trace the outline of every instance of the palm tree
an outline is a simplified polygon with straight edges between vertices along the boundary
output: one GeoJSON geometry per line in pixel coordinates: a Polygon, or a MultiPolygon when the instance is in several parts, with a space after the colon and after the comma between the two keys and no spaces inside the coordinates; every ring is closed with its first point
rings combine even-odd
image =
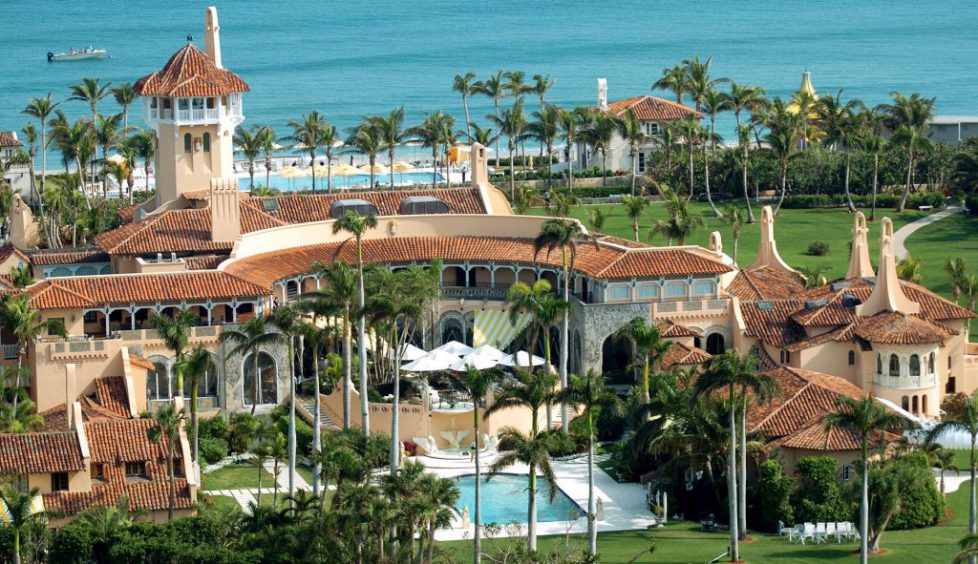
{"type": "Polygon", "coordinates": [[[315,161],[317,152],[325,145],[323,131],[327,124],[325,118],[317,111],[313,111],[308,114],[304,114],[300,120],[290,120],[286,123],[293,132],[284,140],[292,143],[292,149],[298,152],[304,151],[308,153],[312,174],[312,190],[316,193],[316,182],[315,161]]]}
{"type": "Polygon", "coordinates": [[[961,564],[965,562],[974,562],[978,557],[978,535],[972,534],[968,534],[958,542],[961,551],[955,557],[952,564],[961,564]]]}
{"type": "Polygon", "coordinates": [[[915,283],[921,283],[923,276],[923,269],[922,262],[918,259],[913,257],[908,253],[897,263],[896,268],[898,278],[915,283]]]}
{"type": "MultiPolygon", "coordinates": [[[[549,75],[539,74],[540,73],[533,75],[534,84],[529,87],[528,91],[537,94],[539,99],[539,111],[542,112],[547,105],[545,98],[545,96],[555,84],[555,80],[551,79],[549,75]]],[[[541,151],[544,149],[541,145],[541,151]]]]}
{"type": "Polygon", "coordinates": [[[474,562],[478,564],[481,560],[482,549],[481,544],[481,475],[480,452],[480,405],[485,402],[489,390],[492,385],[502,381],[504,374],[501,370],[494,368],[483,370],[477,370],[469,366],[464,376],[452,381],[457,382],[468,395],[473,403],[473,424],[476,447],[473,454],[475,467],[475,495],[474,518],[475,531],[474,538],[474,562]]]}
{"type": "Polygon", "coordinates": [[[133,87],[130,83],[125,83],[121,85],[113,88],[112,87],[111,91],[117,104],[122,108],[122,135],[128,135],[128,117],[129,107],[134,103],[136,96],[133,87]]]}
{"type": "Polygon", "coordinates": [[[188,353],[177,360],[173,369],[189,388],[190,394],[190,413],[192,458],[194,462],[196,475],[199,480],[200,476],[198,399],[200,383],[205,379],[210,368],[210,353],[202,345],[198,345],[188,353]]]}
{"type": "Polygon", "coordinates": [[[155,131],[148,129],[142,129],[132,136],[134,140],[138,156],[143,159],[145,173],[145,190],[149,192],[149,171],[150,161],[155,158],[156,146],[156,140],[155,131]]]}
{"type": "MultiPolygon", "coordinates": [[[[40,202],[39,198],[37,198],[37,194],[35,166],[39,134],[36,128],[32,123],[28,122],[22,130],[24,136],[24,141],[27,146],[26,156],[29,158],[25,159],[28,169],[30,184],[30,196],[31,202],[40,202]]],[[[43,205],[40,210],[43,212],[43,205]]],[[[44,218],[42,217],[42,223],[44,218]]]]}
{"type": "Polygon", "coordinates": [[[667,236],[670,247],[674,241],[684,246],[686,238],[692,235],[696,229],[705,225],[705,220],[701,215],[693,213],[689,208],[689,200],[681,197],[667,185],[661,183],[658,187],[660,193],[665,200],[664,205],[668,216],[668,220],[653,220],[650,236],[661,235],[667,236]]]}
{"type": "Polygon", "coordinates": [[[763,105],[765,101],[764,97],[765,91],[763,87],[758,86],[740,85],[734,82],[730,82],[730,92],[728,96],[728,109],[734,112],[736,124],[739,130],[741,123],[740,114],[745,111],[749,112],[753,112],[763,105]]]}
{"type": "MultiPolygon", "coordinates": [[[[134,180],[133,173],[137,165],[137,160],[139,156],[139,149],[134,138],[130,137],[123,140],[117,147],[118,154],[123,160],[119,164],[124,166],[116,165],[117,170],[123,170],[128,194],[129,204],[133,203],[134,180]]],[[[120,189],[121,187],[121,179],[120,181],[120,189]]]]}
{"type": "Polygon", "coordinates": [[[45,422],[44,418],[37,414],[34,402],[27,397],[22,388],[13,393],[20,398],[18,403],[0,402],[0,433],[25,433],[43,430],[45,422]]]}
{"type": "MultiPolygon", "coordinates": [[[[277,147],[275,130],[270,125],[254,125],[255,137],[257,137],[261,152],[263,154],[265,162],[266,176],[265,188],[270,188],[270,175],[272,167],[272,157],[274,152],[277,147]]],[[[252,174],[251,172],[253,188],[253,171],[252,174]]]]}
{"type": "Polygon", "coordinates": [[[345,143],[350,151],[354,151],[367,156],[370,170],[369,175],[369,185],[372,190],[375,184],[374,179],[374,170],[378,153],[384,148],[384,142],[380,135],[380,133],[370,117],[365,117],[361,123],[350,129],[348,138],[345,143]]]}
{"type": "Polygon", "coordinates": [[[168,501],[168,520],[172,520],[175,503],[175,484],[176,480],[174,464],[174,459],[176,444],[179,439],[180,430],[184,424],[185,414],[183,408],[177,409],[173,403],[168,403],[155,411],[152,418],[156,425],[147,430],[148,438],[155,443],[165,442],[165,446],[167,453],[167,463],[169,484],[168,501]]]}
{"type": "MultiPolygon", "coordinates": [[[[261,375],[259,365],[259,354],[263,348],[281,342],[283,337],[264,316],[257,316],[235,327],[236,326],[225,326],[219,337],[219,343],[227,344],[232,348],[225,353],[226,360],[238,354],[244,357],[250,354],[253,365],[254,382],[253,401],[251,412],[252,416],[262,399],[260,395],[261,385],[261,375]]],[[[244,389],[247,393],[247,385],[244,389]]]]}
{"type": "Polygon", "coordinates": [[[476,88],[475,73],[470,71],[463,74],[456,74],[453,80],[452,91],[457,92],[461,95],[465,118],[466,126],[466,135],[471,138],[470,116],[468,104],[468,97],[477,92],[476,88]]]}
{"type": "Polygon", "coordinates": [[[341,139],[337,129],[333,124],[326,123],[322,130],[322,140],[326,159],[327,175],[327,192],[331,193],[332,189],[332,174],[331,169],[334,153],[334,149],[344,144],[341,139]]]}
{"type": "Polygon", "coordinates": [[[712,56],[707,58],[705,61],[701,61],[699,54],[695,54],[692,59],[684,59],[682,62],[684,71],[687,76],[686,87],[694,101],[696,110],[700,111],[710,91],[715,89],[716,86],[721,83],[729,82],[729,79],[723,78],[717,78],[711,79],[709,75],[712,65],[712,56]]]}
{"type": "Polygon", "coordinates": [[[46,156],[48,143],[46,126],[48,118],[52,115],[59,104],[53,100],[50,91],[48,95],[42,98],[32,97],[25,108],[21,113],[33,117],[39,121],[39,127],[41,142],[40,146],[42,159],[40,192],[43,193],[46,186],[46,156]]]}
{"type": "MultiPolygon", "coordinates": [[[[968,310],[972,312],[976,312],[976,305],[978,305],[978,276],[974,275],[968,275],[963,282],[962,292],[968,299],[968,310]]],[[[970,335],[971,329],[971,318],[969,318],[966,323],[967,329],[967,334],[970,335]]]]}
{"type": "Polygon", "coordinates": [[[842,89],[834,96],[829,94],[819,99],[816,105],[816,110],[819,117],[819,124],[825,135],[824,143],[837,150],[841,148],[845,151],[845,161],[844,192],[850,213],[856,211],[850,194],[849,187],[852,153],[852,149],[855,145],[860,126],[859,119],[862,114],[858,112],[863,106],[862,102],[856,100],[842,101],[842,89]]]}
{"type": "Polygon", "coordinates": [[[592,232],[601,232],[603,228],[606,217],[602,211],[597,208],[588,212],[587,219],[588,224],[592,232]]]}
{"type": "MultiPolygon", "coordinates": [[[[500,115],[500,100],[505,96],[506,90],[505,76],[502,70],[497,70],[497,72],[492,74],[484,81],[478,82],[473,85],[473,90],[492,98],[494,106],[494,122],[498,122],[500,115]]],[[[497,136],[495,149],[496,161],[496,165],[499,166],[499,140],[497,136]]]]}
{"type": "Polygon", "coordinates": [[[511,196],[515,197],[515,164],[514,153],[517,147],[517,143],[521,138],[527,125],[526,116],[524,112],[524,105],[522,99],[517,99],[511,108],[504,109],[500,117],[491,115],[487,116],[497,127],[501,135],[506,135],[508,139],[509,168],[510,178],[511,196]]]}
{"type": "Polygon", "coordinates": [[[717,115],[732,108],[730,98],[727,94],[712,88],[704,93],[702,100],[702,110],[709,116],[710,124],[711,149],[714,156],[715,156],[718,139],[716,132],[715,123],[717,115]]]}
{"type": "MultiPolygon", "coordinates": [[[[151,320],[157,331],[167,348],[173,351],[177,364],[183,359],[185,350],[188,345],[192,327],[198,323],[198,317],[188,310],[182,310],[172,317],[153,313],[151,320]]],[[[177,370],[176,374],[178,379],[176,386],[177,394],[182,394],[184,384],[181,372],[177,370]]]]}
{"type": "Polygon", "coordinates": [[[607,159],[616,130],[618,129],[617,120],[605,111],[594,109],[588,117],[588,124],[584,132],[588,142],[600,152],[602,156],[602,167],[603,171],[602,186],[606,186],[607,182],[608,164],[607,159]]]}
{"type": "Polygon", "coordinates": [[[557,106],[553,104],[543,105],[542,109],[533,113],[534,121],[528,124],[526,128],[527,132],[527,136],[540,142],[542,151],[545,147],[548,157],[548,187],[552,179],[553,153],[553,144],[559,132],[561,114],[562,110],[557,106]]]}
{"type": "Polygon", "coordinates": [[[436,188],[437,180],[437,165],[439,150],[443,142],[445,135],[445,129],[448,122],[448,117],[439,110],[430,114],[426,114],[421,124],[411,128],[406,133],[419,141],[423,146],[431,149],[432,163],[433,168],[432,173],[432,188],[436,188]]]}
{"type": "Polygon", "coordinates": [[[34,512],[34,500],[40,496],[40,489],[32,488],[26,492],[17,491],[12,485],[0,490],[0,500],[6,508],[6,514],[5,525],[10,527],[13,532],[13,564],[21,564],[21,536],[36,523],[42,523],[46,520],[44,511],[34,512]]]}
{"type": "Polygon", "coordinates": [[[928,148],[931,144],[929,140],[924,134],[927,125],[934,114],[934,108],[935,98],[925,98],[916,93],[908,97],[896,92],[892,92],[893,103],[881,106],[886,115],[885,122],[889,130],[893,132],[891,143],[905,147],[907,158],[907,167],[905,189],[896,210],[901,213],[905,207],[912,186],[914,169],[917,155],[928,148]]]}
{"type": "MultiPolygon", "coordinates": [[[[334,336],[333,328],[328,325],[320,326],[319,322],[322,316],[331,316],[337,311],[330,302],[308,301],[304,300],[296,305],[297,310],[311,314],[311,320],[302,319],[297,328],[297,333],[300,338],[300,343],[308,344],[311,348],[311,352],[313,371],[313,395],[314,399],[312,417],[313,421],[311,445],[311,452],[315,453],[321,451],[321,434],[322,430],[321,415],[321,383],[320,362],[334,336]]],[[[314,462],[312,481],[312,488],[314,496],[318,497],[320,493],[320,474],[322,469],[320,462],[314,462]]],[[[339,376],[335,379],[329,378],[336,371],[327,371],[327,376],[331,391],[334,389],[339,376]]]]}
{"type": "Polygon", "coordinates": [[[817,265],[812,265],[799,268],[799,273],[803,280],[806,289],[811,289],[823,286],[828,283],[827,274],[831,270],[831,266],[826,264],[819,264],[817,265]]]}
{"type": "Polygon", "coordinates": [[[579,126],[581,119],[582,112],[577,109],[573,110],[561,109],[559,116],[559,121],[560,129],[566,141],[567,149],[567,163],[568,167],[567,174],[567,183],[568,193],[573,193],[573,178],[574,174],[573,169],[574,158],[572,153],[579,126]]]}
{"type": "Polygon", "coordinates": [[[111,83],[101,84],[99,78],[84,77],[81,82],[71,86],[72,95],[67,99],[83,101],[88,103],[91,113],[91,117],[93,124],[96,120],[98,102],[107,97],[111,92],[110,87],[111,83]]]}
{"type": "Polygon", "coordinates": [[[588,453],[588,523],[589,549],[592,556],[597,556],[597,532],[594,487],[594,442],[595,438],[594,417],[597,410],[619,416],[622,412],[622,403],[616,394],[607,389],[604,377],[592,371],[588,372],[582,376],[572,378],[569,387],[563,390],[558,394],[558,398],[563,402],[580,406],[583,410],[581,416],[585,418],[587,425],[588,453]]]}
{"type": "Polygon", "coordinates": [[[744,218],[741,207],[730,204],[724,207],[723,217],[723,221],[730,226],[733,243],[733,252],[732,259],[736,265],[738,253],[738,245],[741,232],[744,222],[744,218]]]}
{"type": "Polygon", "coordinates": [[[872,155],[873,161],[872,186],[872,199],[870,221],[875,220],[876,204],[878,188],[880,157],[887,145],[887,140],[882,136],[883,121],[877,109],[864,109],[858,121],[861,127],[856,136],[857,145],[863,152],[872,155]]]}
{"type": "MultiPolygon", "coordinates": [[[[869,442],[871,438],[891,429],[906,427],[908,421],[890,411],[870,395],[859,399],[840,394],[836,398],[836,410],[825,415],[824,421],[826,430],[835,429],[855,435],[860,443],[862,481],[860,511],[860,563],[865,564],[868,560],[869,520],[869,442]]],[[[949,421],[937,425],[928,436],[938,436],[933,433],[939,429],[943,431],[952,428],[949,421]]],[[[974,521],[974,504],[972,504],[972,528],[974,521]]]]}
{"type": "MultiPolygon", "coordinates": [[[[30,344],[44,334],[68,338],[62,321],[54,318],[43,320],[40,311],[33,307],[29,294],[23,293],[19,295],[0,300],[0,318],[4,327],[13,335],[17,342],[17,360],[16,387],[21,388],[21,378],[24,371],[23,364],[28,354],[30,344]]],[[[19,396],[14,395],[13,406],[16,411],[19,396]]]]}
{"type": "MultiPolygon", "coordinates": [[[[94,123],[94,131],[95,141],[102,150],[102,173],[103,197],[107,197],[107,162],[108,152],[111,148],[115,147],[119,139],[118,124],[121,117],[117,114],[106,116],[99,115],[94,123]]],[[[120,184],[120,190],[123,188],[120,184]]]]}
{"type": "Polygon", "coordinates": [[[504,427],[498,433],[499,440],[509,445],[510,449],[504,453],[500,454],[490,467],[488,479],[491,479],[508,467],[518,463],[525,464],[529,466],[528,509],[527,513],[528,531],[528,547],[530,551],[537,551],[537,505],[538,479],[542,478],[549,487],[551,503],[557,490],[555,473],[550,463],[550,436],[544,433],[524,434],[514,427],[504,427]],[[538,470],[542,476],[537,476],[538,470]]]}
{"type": "Polygon", "coordinates": [[[94,135],[94,127],[91,122],[83,118],[71,123],[60,121],[52,126],[55,141],[59,146],[66,163],[74,160],[78,173],[81,190],[85,198],[86,206],[91,209],[90,195],[88,189],[86,170],[96,151],[94,135]]]}
{"type": "MultiPolygon", "coordinates": [[[[633,109],[629,109],[621,119],[617,123],[618,131],[629,147],[629,154],[631,158],[631,195],[635,197],[637,178],[637,170],[638,156],[641,145],[648,141],[642,125],[635,114],[633,109]]],[[[637,239],[637,228],[636,230],[636,241],[637,239]]]]}
{"type": "Polygon", "coordinates": [[[617,336],[629,338],[633,345],[633,364],[642,370],[642,388],[643,404],[649,404],[651,399],[650,388],[650,376],[653,369],[661,365],[661,361],[671,345],[669,341],[662,341],[658,326],[650,323],[643,317],[635,317],[616,332],[617,336]]]}
{"type": "Polygon", "coordinates": [[[688,183],[687,200],[691,200],[695,190],[695,169],[694,164],[695,150],[695,146],[701,143],[703,132],[698,120],[689,118],[681,120],[675,124],[675,128],[686,144],[688,160],[688,183]]]}
{"type": "Polygon", "coordinates": [[[765,124],[769,131],[764,140],[774,152],[778,160],[780,184],[780,192],[778,204],[775,209],[775,214],[779,211],[785,197],[787,185],[787,174],[789,162],[796,157],[801,127],[801,114],[789,111],[787,105],[779,98],[775,98],[771,105],[770,109],[766,114],[765,124]]]}
{"type": "Polygon", "coordinates": [[[939,469],[939,487],[943,497],[945,494],[945,472],[949,471],[957,473],[961,470],[954,464],[955,452],[935,442],[924,443],[921,449],[927,458],[929,467],[939,469]]]}
{"type": "MultiPolygon", "coordinates": [[[[454,515],[454,508],[459,498],[460,494],[453,478],[439,477],[433,474],[425,474],[420,481],[420,490],[429,508],[422,513],[424,517],[422,530],[423,538],[427,536],[427,563],[433,563],[435,541],[434,537],[436,529],[450,526],[454,515]]],[[[421,547],[419,547],[418,561],[421,562],[421,547]]]]}
{"type": "Polygon", "coordinates": [[[381,149],[387,149],[390,171],[390,188],[394,189],[394,169],[395,149],[405,141],[406,134],[402,127],[404,119],[404,108],[401,106],[393,110],[386,116],[376,116],[371,119],[381,141],[381,149]]]}
{"type": "Polygon", "coordinates": [[[957,305],[966,282],[967,275],[966,271],[967,267],[965,260],[961,257],[953,258],[947,257],[943,269],[948,274],[952,289],[952,295],[957,305]]]}
{"type": "Polygon", "coordinates": [[[689,78],[685,69],[681,65],[676,65],[670,68],[663,69],[661,77],[652,85],[652,89],[664,90],[671,91],[676,97],[677,103],[683,104],[683,96],[688,90],[688,84],[689,78]]]}
{"type": "Polygon", "coordinates": [[[649,206],[650,202],[645,196],[631,196],[623,197],[621,201],[624,206],[626,211],[626,215],[632,223],[633,235],[636,242],[640,241],[639,232],[639,224],[642,217],[649,206]]]}
{"type": "MultiPolygon", "coordinates": [[[[570,289],[572,274],[577,254],[577,245],[586,239],[585,233],[580,223],[576,221],[566,221],[554,218],[547,221],[541,226],[540,231],[534,241],[535,257],[545,248],[548,254],[560,248],[563,279],[563,301],[570,304],[570,289]]],[[[561,387],[565,388],[568,384],[569,311],[562,316],[561,338],[560,345],[560,379],[561,387]]],[[[567,405],[562,403],[562,431],[567,434],[569,427],[569,421],[567,405]]]]}
{"type": "MultiPolygon", "coordinates": [[[[978,441],[978,394],[972,394],[965,403],[962,409],[956,413],[946,415],[944,419],[930,430],[927,435],[927,443],[934,442],[946,433],[966,433],[970,439],[970,452],[969,465],[970,475],[969,514],[969,535],[978,535],[978,528],[976,518],[976,512],[978,508],[976,504],[976,470],[978,470],[978,451],[976,451],[976,441],[978,441]]],[[[969,564],[973,564],[977,561],[975,555],[970,555],[969,564]]]]}
{"type": "MultiPolygon", "coordinates": [[[[261,483],[263,475],[265,474],[264,465],[267,459],[273,456],[276,447],[281,438],[281,433],[271,420],[262,418],[258,419],[250,439],[249,450],[254,456],[257,473],[258,492],[257,497],[257,506],[261,506],[261,483]]],[[[273,477],[275,484],[277,489],[277,476],[273,477]]]]}
{"type": "Polygon", "coordinates": [[[333,223],[332,230],[334,234],[343,231],[351,234],[355,241],[357,257],[358,303],[357,315],[358,319],[358,333],[357,338],[359,365],[359,379],[361,406],[361,426],[364,436],[369,437],[369,414],[367,376],[366,337],[366,328],[364,312],[365,298],[362,241],[363,237],[367,230],[376,227],[377,221],[375,216],[361,216],[355,211],[351,210],[333,223]]]}

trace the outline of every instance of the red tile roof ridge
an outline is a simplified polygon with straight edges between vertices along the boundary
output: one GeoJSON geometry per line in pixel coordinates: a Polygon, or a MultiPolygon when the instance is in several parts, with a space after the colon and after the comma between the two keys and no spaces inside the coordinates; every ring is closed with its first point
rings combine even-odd
{"type": "Polygon", "coordinates": [[[609,102],[608,107],[616,116],[620,116],[630,109],[634,108],[643,102],[649,101],[670,106],[671,108],[701,119],[704,117],[702,113],[681,103],[663,98],[646,94],[609,102]],[[621,106],[620,108],[615,106],[621,106]]]}

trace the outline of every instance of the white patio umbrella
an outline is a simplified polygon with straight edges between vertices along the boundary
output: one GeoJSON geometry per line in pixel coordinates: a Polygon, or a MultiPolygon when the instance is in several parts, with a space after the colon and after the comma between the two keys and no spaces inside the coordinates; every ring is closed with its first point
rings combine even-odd
{"type": "Polygon", "coordinates": [[[504,366],[514,366],[521,367],[540,366],[545,364],[545,359],[535,355],[531,355],[525,351],[518,351],[517,353],[504,356],[498,363],[504,366]]]}
{"type": "Polygon", "coordinates": [[[470,354],[475,354],[486,357],[497,361],[506,356],[505,352],[488,344],[477,346],[470,354]]]}
{"type": "Polygon", "coordinates": [[[458,356],[444,351],[440,351],[436,349],[430,352],[424,356],[406,364],[401,367],[402,370],[412,372],[427,372],[448,370],[452,364],[459,360],[458,356]]]}
{"type": "MultiPolygon", "coordinates": [[[[429,353],[420,348],[409,343],[404,343],[401,347],[401,362],[409,362],[417,360],[427,355],[429,353]]],[[[394,352],[392,348],[388,356],[394,359],[394,352]]]]}
{"type": "Polygon", "coordinates": [[[467,355],[473,351],[472,347],[470,347],[460,342],[452,340],[432,350],[432,352],[439,351],[446,352],[458,356],[467,355]]]}
{"type": "Polygon", "coordinates": [[[499,361],[492,359],[487,356],[481,355],[475,353],[471,353],[457,360],[450,368],[452,370],[456,372],[466,372],[470,367],[476,370],[484,370],[495,367],[499,361]]]}

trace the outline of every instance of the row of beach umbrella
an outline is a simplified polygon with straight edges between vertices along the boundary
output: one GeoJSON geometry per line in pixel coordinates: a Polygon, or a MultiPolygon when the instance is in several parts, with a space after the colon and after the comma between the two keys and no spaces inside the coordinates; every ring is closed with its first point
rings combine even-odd
{"type": "Polygon", "coordinates": [[[515,367],[534,367],[546,364],[544,359],[521,350],[513,354],[508,354],[490,345],[483,345],[473,348],[457,341],[451,341],[426,353],[421,349],[410,344],[406,345],[401,356],[403,361],[409,361],[400,368],[409,372],[432,372],[449,370],[463,373],[470,367],[480,371],[498,366],[515,367]]]}
{"type": "MultiPolygon", "coordinates": [[[[368,163],[359,167],[346,164],[339,164],[329,167],[318,164],[314,167],[317,176],[323,176],[328,175],[336,177],[359,175],[368,175],[372,173],[375,175],[388,174],[392,171],[396,173],[403,173],[415,171],[415,167],[406,161],[397,161],[391,169],[385,165],[378,163],[371,168],[368,163]]],[[[308,167],[286,166],[277,171],[280,176],[286,178],[310,177],[312,169],[308,167]]]]}

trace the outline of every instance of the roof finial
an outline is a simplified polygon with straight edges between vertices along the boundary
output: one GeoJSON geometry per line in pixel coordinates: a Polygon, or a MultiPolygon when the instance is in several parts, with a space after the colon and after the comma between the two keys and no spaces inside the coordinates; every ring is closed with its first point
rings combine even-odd
{"type": "Polygon", "coordinates": [[[778,252],[774,235],[774,214],[771,206],[764,206],[761,211],[760,243],[757,257],[753,263],[747,268],[751,269],[763,267],[768,267],[794,274],[796,271],[786,264],[780,256],[778,252]]]}
{"type": "Polygon", "coordinates": [[[186,39],[188,43],[192,43],[193,41],[193,36],[192,34],[188,34],[186,37],[186,39]]]}
{"type": "Polygon", "coordinates": [[[881,225],[880,261],[874,286],[872,292],[865,302],[857,306],[856,313],[861,316],[870,316],[882,311],[896,312],[906,314],[917,314],[920,310],[920,304],[912,301],[904,294],[901,282],[897,275],[894,250],[892,221],[888,218],[883,218],[881,225]]]}
{"type": "Polygon", "coordinates": [[[869,277],[875,276],[870,260],[867,236],[868,230],[865,215],[861,212],[856,212],[852,229],[852,243],[850,259],[848,270],[846,274],[846,279],[869,277]]]}

